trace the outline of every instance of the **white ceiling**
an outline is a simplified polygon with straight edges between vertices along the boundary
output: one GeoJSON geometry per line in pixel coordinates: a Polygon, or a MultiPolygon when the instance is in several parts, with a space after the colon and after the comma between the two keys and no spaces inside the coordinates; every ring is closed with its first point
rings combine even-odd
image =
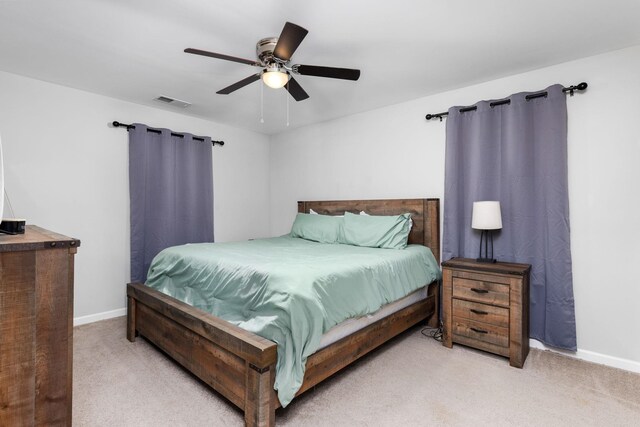
{"type": "Polygon", "coordinates": [[[6,71],[133,102],[171,110],[269,134],[286,131],[287,92],[264,87],[264,124],[260,123],[260,102],[262,83],[257,82],[229,95],[218,95],[214,92],[256,72],[252,66],[182,53],[187,46],[250,59],[255,59],[255,44],[261,37],[278,36],[286,20],[307,28],[309,33],[292,58],[294,63],[362,69],[361,79],[356,82],[305,76],[295,77],[311,97],[298,103],[289,98],[290,128],[311,124],[505,76],[640,43],[640,1],[636,0],[519,0],[450,1],[414,0],[381,1],[211,0],[170,1],[146,0],[0,0],[0,70],[6,71]],[[188,109],[166,106],[152,100],[160,94],[192,102],[188,109]]]}

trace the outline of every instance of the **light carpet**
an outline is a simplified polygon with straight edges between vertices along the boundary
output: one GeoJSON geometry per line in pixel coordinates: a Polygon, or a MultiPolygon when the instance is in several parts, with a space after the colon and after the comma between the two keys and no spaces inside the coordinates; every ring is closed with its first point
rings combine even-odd
{"type": "MultiPolygon", "coordinates": [[[[318,386],[295,399],[289,407],[276,411],[276,426],[429,426],[440,425],[463,426],[471,425],[512,426],[640,426],[640,375],[574,359],[546,351],[531,350],[523,369],[511,368],[506,359],[457,345],[450,349],[421,334],[419,328],[413,328],[318,386]]],[[[243,414],[220,395],[201,382],[142,338],[131,344],[125,337],[125,317],[75,327],[74,343],[73,425],[79,426],[243,426],[243,414]]]]}

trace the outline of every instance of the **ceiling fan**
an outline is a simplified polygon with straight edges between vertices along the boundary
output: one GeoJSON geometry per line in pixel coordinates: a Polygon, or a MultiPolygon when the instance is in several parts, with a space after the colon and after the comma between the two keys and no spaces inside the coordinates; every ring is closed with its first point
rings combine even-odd
{"type": "Polygon", "coordinates": [[[360,76],[360,70],[354,69],[340,68],[298,64],[290,65],[291,57],[309,31],[291,22],[286,22],[280,36],[260,39],[255,47],[258,60],[251,60],[187,47],[183,52],[236,62],[262,68],[261,71],[216,92],[227,95],[261,78],[266,85],[272,88],[279,88],[284,87],[296,101],[301,101],[310,97],[294,78],[292,74],[324,77],[357,81],[360,76]]]}

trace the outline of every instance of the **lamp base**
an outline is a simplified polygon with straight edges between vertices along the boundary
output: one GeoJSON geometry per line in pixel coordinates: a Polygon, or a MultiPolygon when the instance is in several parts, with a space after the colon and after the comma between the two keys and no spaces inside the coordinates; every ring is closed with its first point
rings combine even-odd
{"type": "Polygon", "coordinates": [[[479,256],[476,260],[479,263],[496,263],[496,259],[492,257],[494,256],[493,247],[493,230],[482,230],[481,234],[479,256]],[[483,251],[483,245],[482,244],[484,239],[484,254],[483,251]],[[489,250],[489,240],[490,242],[490,253],[489,250]]]}

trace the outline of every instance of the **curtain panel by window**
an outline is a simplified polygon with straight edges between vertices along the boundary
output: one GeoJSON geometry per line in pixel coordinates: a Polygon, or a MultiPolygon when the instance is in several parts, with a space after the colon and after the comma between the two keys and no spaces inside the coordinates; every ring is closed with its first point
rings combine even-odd
{"type": "Polygon", "coordinates": [[[182,244],[213,241],[213,194],[212,149],[211,138],[205,137],[205,142],[194,140],[192,135],[172,136],[170,129],[161,129],[161,133],[148,132],[146,125],[136,123],[129,131],[129,158],[131,245],[131,282],[144,282],[152,259],[162,250],[168,247],[182,244]]]}
{"type": "Polygon", "coordinates": [[[566,96],[559,84],[547,88],[548,96],[526,100],[527,92],[510,96],[510,104],[491,107],[489,101],[478,102],[476,111],[460,112],[460,107],[453,107],[448,111],[446,141],[443,260],[455,257],[477,258],[481,231],[471,229],[472,205],[474,201],[496,200],[501,202],[503,227],[494,237],[495,250],[494,255],[498,260],[532,264],[530,291],[530,336],[552,346],[576,351],[575,322],[570,245],[567,163],[567,123],[566,96]]]}

